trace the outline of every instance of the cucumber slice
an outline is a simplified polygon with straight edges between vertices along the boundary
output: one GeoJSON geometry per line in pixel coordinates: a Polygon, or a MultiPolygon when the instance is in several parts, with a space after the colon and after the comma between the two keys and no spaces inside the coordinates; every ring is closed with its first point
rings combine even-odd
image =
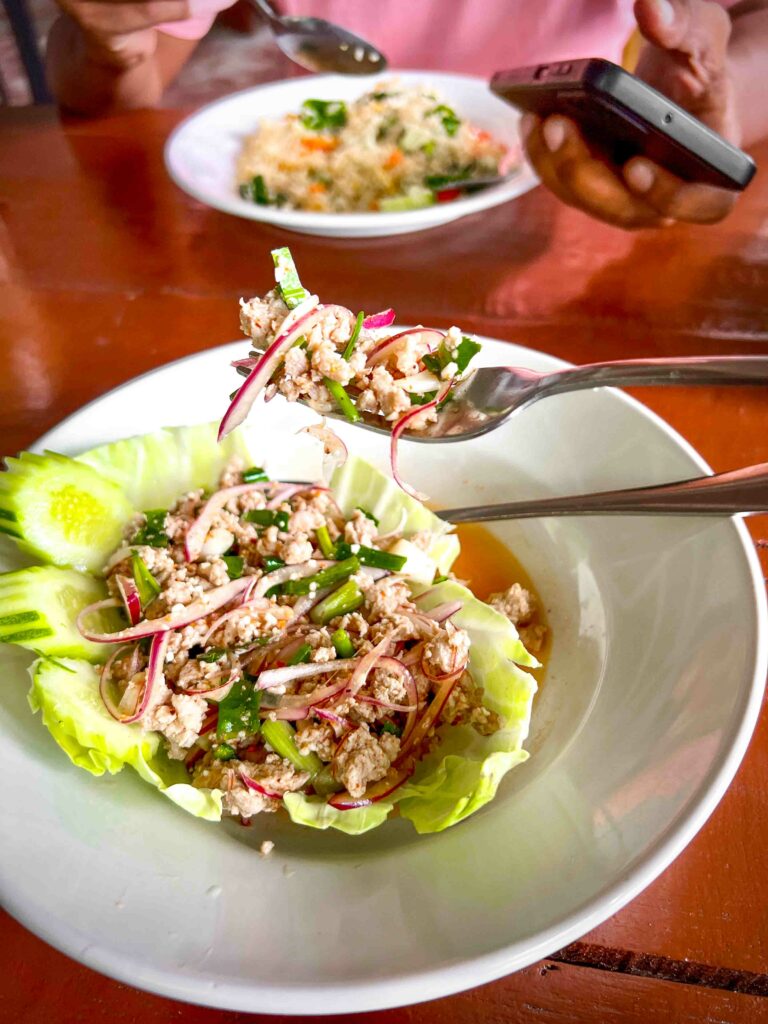
{"type": "Polygon", "coordinates": [[[295,742],[295,731],[289,723],[281,720],[276,721],[266,720],[262,725],[261,732],[264,739],[277,754],[289,761],[299,770],[310,772],[313,776],[322,769],[323,765],[319,758],[313,753],[301,755],[295,742]]]}
{"type": "Polygon", "coordinates": [[[68,659],[58,665],[41,658],[31,669],[32,685],[28,700],[33,711],[41,711],[44,724],[73,763],[95,775],[119,772],[126,763],[133,763],[137,758],[147,762],[157,752],[160,742],[159,734],[145,731],[138,725],[128,725],[115,721],[106,710],[99,694],[99,677],[97,669],[83,661],[68,659]]]}
{"type": "Polygon", "coordinates": [[[220,820],[222,795],[220,791],[193,787],[182,764],[169,760],[162,750],[160,734],[146,731],[138,724],[127,725],[114,720],[105,709],[99,694],[99,675],[94,666],[82,661],[67,659],[57,664],[41,658],[31,668],[32,685],[28,698],[32,711],[42,711],[43,723],[73,763],[94,775],[115,774],[128,764],[147,782],[188,813],[207,820],[220,820]]]}
{"type": "Polygon", "coordinates": [[[218,424],[205,423],[192,426],[170,428],[100,446],[77,456],[76,461],[88,465],[119,486],[136,509],[168,507],[183,493],[198,488],[210,489],[217,485],[221,472],[234,455],[241,456],[247,466],[257,461],[242,430],[235,430],[219,444],[217,440],[218,424]]]}
{"type": "MultiPolygon", "coordinates": [[[[35,566],[28,568],[0,574],[0,642],[21,645],[44,655],[79,658],[92,662],[104,662],[108,656],[110,647],[85,640],[75,626],[76,617],[83,608],[108,596],[104,583],[77,571],[47,566],[35,566]]],[[[98,621],[97,630],[106,632],[116,631],[124,625],[118,613],[106,611],[92,617],[98,621]]]]}
{"type": "Polygon", "coordinates": [[[8,472],[0,476],[0,525],[20,546],[49,562],[59,565],[96,570],[101,568],[109,554],[120,544],[123,530],[134,509],[120,489],[91,468],[65,456],[47,452],[42,455],[24,453],[18,458],[7,458],[8,472]]]}

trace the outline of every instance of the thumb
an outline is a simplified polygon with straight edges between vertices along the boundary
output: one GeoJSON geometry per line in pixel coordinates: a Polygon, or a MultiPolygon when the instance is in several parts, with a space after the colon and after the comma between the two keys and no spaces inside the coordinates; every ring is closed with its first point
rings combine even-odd
{"type": "Polygon", "coordinates": [[[725,60],[731,28],[731,18],[720,4],[709,0],[635,0],[634,13],[640,32],[649,43],[663,50],[675,51],[682,56],[687,57],[706,68],[721,67],[725,60]]]}
{"type": "Polygon", "coordinates": [[[738,130],[733,122],[733,93],[728,74],[727,51],[731,28],[731,18],[720,4],[709,0],[635,0],[634,11],[639,30],[650,45],[644,48],[635,73],[712,127],[738,142],[738,130]]]}

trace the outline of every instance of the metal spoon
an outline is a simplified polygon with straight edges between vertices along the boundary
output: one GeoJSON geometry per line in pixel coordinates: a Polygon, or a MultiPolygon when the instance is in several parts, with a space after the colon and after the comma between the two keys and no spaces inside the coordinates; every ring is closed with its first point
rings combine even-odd
{"type": "Polygon", "coordinates": [[[387,67],[387,60],[375,47],[354,34],[325,20],[311,17],[296,17],[280,16],[266,0],[250,0],[251,4],[265,16],[273,33],[277,45],[289,59],[309,71],[319,73],[331,72],[349,75],[365,75],[384,71],[387,67]]]}
{"type": "Polygon", "coordinates": [[[482,522],[509,519],[570,515],[659,514],[717,516],[768,512],[768,462],[733,471],[664,485],[617,490],[553,498],[442,510],[437,511],[440,517],[451,523],[482,522]]]}
{"type": "MultiPolygon", "coordinates": [[[[419,430],[405,430],[402,436],[410,440],[425,443],[462,441],[480,436],[497,428],[514,413],[545,397],[566,392],[605,386],[678,385],[768,385],[768,356],[726,356],[631,360],[590,364],[552,372],[541,372],[519,367],[479,368],[458,385],[434,422],[419,430]]],[[[357,425],[389,435],[392,429],[392,423],[375,414],[362,412],[357,425]]],[[[348,422],[340,411],[322,409],[322,415],[348,422]]]]}

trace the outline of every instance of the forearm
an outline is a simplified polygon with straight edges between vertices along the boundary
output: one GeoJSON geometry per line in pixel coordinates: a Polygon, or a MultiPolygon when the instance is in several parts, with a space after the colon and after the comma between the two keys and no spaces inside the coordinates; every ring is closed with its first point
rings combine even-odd
{"type": "Polygon", "coordinates": [[[768,67],[768,0],[745,0],[729,10],[733,25],[728,51],[728,63],[736,91],[736,100],[742,131],[742,144],[747,147],[768,136],[768,103],[765,96],[766,74],[768,67]]]}
{"type": "Polygon", "coordinates": [[[63,108],[79,114],[94,115],[115,110],[152,107],[157,105],[165,88],[176,75],[196,45],[196,41],[177,39],[151,29],[145,30],[155,35],[154,51],[123,62],[102,56],[90,46],[80,26],[68,14],[62,14],[53,25],[49,37],[46,55],[46,66],[49,83],[55,99],[63,108]]]}

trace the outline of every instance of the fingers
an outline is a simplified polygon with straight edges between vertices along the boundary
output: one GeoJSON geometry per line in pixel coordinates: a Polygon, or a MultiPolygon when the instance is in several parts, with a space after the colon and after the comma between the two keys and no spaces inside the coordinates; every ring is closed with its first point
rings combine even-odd
{"type": "Polygon", "coordinates": [[[664,217],[640,195],[633,194],[617,174],[593,155],[582,138],[575,124],[567,118],[557,115],[548,118],[543,124],[532,115],[526,115],[521,125],[527,152],[532,164],[544,184],[566,204],[579,208],[599,219],[624,228],[634,228],[660,226],[666,223],[664,217]]]}
{"type": "Polygon", "coordinates": [[[737,193],[707,185],[687,183],[663,168],[644,158],[639,157],[629,160],[623,170],[624,179],[632,193],[654,209],[662,217],[702,224],[714,223],[723,219],[731,210],[737,199],[737,193]]]}
{"type": "Polygon", "coordinates": [[[96,0],[71,0],[61,4],[86,33],[97,36],[119,36],[151,28],[166,22],[184,20],[189,16],[189,5],[187,0],[146,0],[146,2],[127,2],[107,3],[96,0]]]}
{"type": "Polygon", "coordinates": [[[726,102],[727,55],[732,21],[721,4],[707,0],[635,0],[634,11],[640,32],[651,45],[651,52],[644,51],[638,65],[638,73],[696,115],[706,120],[712,113],[721,114],[726,102]]]}

